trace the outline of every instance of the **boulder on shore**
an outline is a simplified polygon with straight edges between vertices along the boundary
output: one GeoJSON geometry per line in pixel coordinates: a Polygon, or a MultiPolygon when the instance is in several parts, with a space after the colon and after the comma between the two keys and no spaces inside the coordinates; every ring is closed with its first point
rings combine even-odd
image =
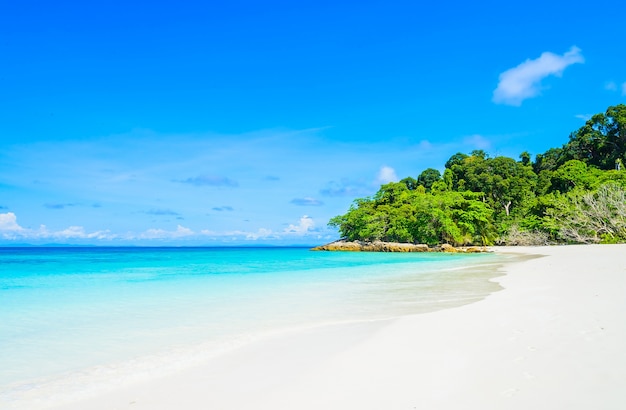
{"type": "Polygon", "coordinates": [[[425,244],[402,243],[377,241],[372,242],[358,241],[350,241],[340,240],[312,248],[312,250],[319,251],[327,251],[380,252],[457,252],[468,253],[487,252],[486,247],[453,247],[452,245],[446,244],[432,248],[425,244]]]}

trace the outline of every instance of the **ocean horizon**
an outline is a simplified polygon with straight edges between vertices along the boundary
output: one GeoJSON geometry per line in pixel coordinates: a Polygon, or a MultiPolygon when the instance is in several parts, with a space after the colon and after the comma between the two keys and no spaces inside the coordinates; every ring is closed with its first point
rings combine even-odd
{"type": "Polygon", "coordinates": [[[4,363],[0,377],[0,402],[18,407],[25,397],[56,397],[60,394],[86,394],[86,387],[105,386],[120,378],[147,378],[219,354],[273,332],[339,323],[386,319],[462,305],[482,299],[499,287],[488,279],[495,277],[503,256],[492,254],[317,252],[301,246],[225,247],[94,247],[90,246],[52,247],[0,247],[0,362],[4,363]]]}

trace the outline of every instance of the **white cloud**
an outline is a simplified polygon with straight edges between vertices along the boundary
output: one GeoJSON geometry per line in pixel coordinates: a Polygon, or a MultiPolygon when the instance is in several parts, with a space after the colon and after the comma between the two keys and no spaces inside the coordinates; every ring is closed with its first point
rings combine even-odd
{"type": "Polygon", "coordinates": [[[198,232],[180,225],[174,230],[155,228],[149,229],[139,234],[131,232],[124,235],[116,235],[106,231],[86,232],[82,226],[72,226],[59,231],[49,231],[44,224],[37,230],[31,230],[23,228],[17,224],[15,215],[11,213],[6,214],[0,214],[0,238],[7,240],[24,239],[36,240],[47,239],[60,240],[93,239],[102,240],[119,239],[125,241],[132,241],[141,240],[145,241],[160,240],[175,240],[185,238],[211,237],[222,240],[228,238],[235,240],[281,239],[287,236],[303,236],[309,234],[315,226],[313,219],[305,215],[299,221],[298,225],[290,224],[282,234],[277,234],[267,228],[261,228],[256,231],[247,231],[239,230],[219,232],[204,229],[198,232]]]}
{"type": "Polygon", "coordinates": [[[9,239],[14,239],[23,235],[26,230],[20,226],[17,222],[17,218],[15,214],[10,212],[0,214],[0,234],[2,238],[9,239]]]}
{"type": "Polygon", "coordinates": [[[220,232],[206,229],[195,231],[189,228],[179,225],[173,230],[154,228],[149,229],[140,233],[130,232],[123,234],[115,234],[107,230],[88,232],[81,226],[71,226],[61,230],[51,231],[43,224],[37,229],[30,229],[24,228],[18,224],[16,215],[10,211],[6,213],[0,213],[0,239],[7,241],[22,240],[29,240],[35,243],[42,240],[75,243],[90,240],[144,241],[195,240],[203,238],[212,240],[229,241],[281,240],[296,237],[308,236],[319,233],[312,218],[306,215],[302,216],[296,224],[291,224],[281,232],[275,232],[268,228],[260,228],[256,231],[238,230],[220,232]]]}
{"type": "Polygon", "coordinates": [[[274,234],[271,229],[261,228],[254,232],[239,230],[220,232],[210,230],[206,229],[200,231],[200,235],[208,237],[211,237],[211,239],[219,239],[223,240],[227,238],[231,240],[239,240],[243,239],[247,240],[270,239],[280,239],[280,236],[274,234]]]}
{"type": "Polygon", "coordinates": [[[622,96],[626,96],[626,82],[625,82],[623,83],[622,84],[621,88],[622,94],[622,96]]]}
{"type": "Polygon", "coordinates": [[[263,239],[272,238],[276,238],[276,235],[273,235],[272,229],[260,228],[257,232],[245,234],[246,239],[252,240],[263,239]]]}
{"type": "Polygon", "coordinates": [[[576,114],[575,117],[582,120],[586,122],[587,121],[592,118],[592,114],[576,114]]]}
{"type": "Polygon", "coordinates": [[[85,231],[84,227],[80,226],[71,226],[63,230],[54,232],[48,232],[45,226],[43,224],[37,234],[39,238],[73,239],[112,239],[117,236],[112,234],[107,230],[104,231],[88,232],[85,231]]]}
{"type": "Polygon", "coordinates": [[[17,224],[17,219],[15,214],[11,212],[6,212],[8,213],[0,214],[0,231],[22,231],[25,229],[17,224]]]}
{"type": "Polygon", "coordinates": [[[11,240],[20,239],[34,240],[47,239],[114,239],[116,236],[107,231],[86,232],[84,228],[80,226],[71,226],[65,229],[58,231],[49,231],[45,225],[41,225],[38,230],[28,229],[22,227],[18,224],[16,215],[11,212],[0,214],[0,237],[11,240]]]}
{"type": "Polygon", "coordinates": [[[307,215],[303,215],[296,224],[290,224],[280,232],[275,232],[271,229],[267,228],[260,228],[256,231],[249,231],[239,230],[220,232],[205,230],[200,231],[200,235],[211,237],[214,239],[229,239],[233,241],[242,240],[248,240],[255,241],[260,239],[265,240],[282,240],[297,236],[306,236],[319,233],[315,226],[315,221],[307,215]]]}
{"type": "Polygon", "coordinates": [[[307,215],[305,215],[300,218],[298,225],[291,224],[283,231],[288,234],[305,235],[314,228],[315,224],[314,220],[307,215]]]}
{"type": "Polygon", "coordinates": [[[391,182],[395,182],[399,180],[394,169],[388,166],[385,166],[381,167],[375,180],[376,184],[385,184],[391,182]]]}
{"type": "Polygon", "coordinates": [[[188,228],[178,225],[176,230],[170,231],[162,229],[149,229],[144,232],[137,237],[140,239],[174,239],[186,237],[195,235],[194,231],[188,228]]]}
{"type": "Polygon", "coordinates": [[[570,50],[561,56],[550,52],[543,52],[539,58],[532,60],[529,59],[515,67],[508,70],[500,74],[498,86],[493,93],[493,101],[498,104],[502,104],[518,106],[526,99],[539,95],[541,88],[541,81],[545,78],[552,75],[560,77],[565,69],[572,64],[583,63],[584,59],[579,48],[573,46],[570,50]]]}
{"type": "Polygon", "coordinates": [[[89,236],[85,231],[83,227],[79,226],[71,226],[61,231],[55,232],[55,236],[63,238],[84,238],[88,236],[89,236]]]}
{"type": "MultiPolygon", "coordinates": [[[[248,241],[267,240],[288,240],[289,238],[300,237],[315,235],[319,235],[319,230],[315,228],[315,221],[307,215],[303,215],[296,224],[290,224],[280,232],[275,232],[271,229],[267,228],[260,228],[256,231],[237,230],[220,232],[206,229],[201,230],[197,233],[192,234],[205,237],[213,240],[228,241],[240,241],[244,240],[248,241]]],[[[152,230],[153,235],[159,234],[162,238],[167,231],[157,230],[152,230]]],[[[168,233],[171,235],[166,238],[175,238],[172,231],[168,233]]],[[[148,238],[144,235],[143,239],[155,239],[154,237],[148,238]]]]}

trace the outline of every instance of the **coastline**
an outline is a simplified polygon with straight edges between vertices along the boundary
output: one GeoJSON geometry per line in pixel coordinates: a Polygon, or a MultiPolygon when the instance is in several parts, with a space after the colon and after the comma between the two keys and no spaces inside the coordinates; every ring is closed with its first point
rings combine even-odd
{"type": "Polygon", "coordinates": [[[626,378],[626,355],[621,347],[626,337],[626,324],[623,319],[626,303],[623,293],[626,288],[626,245],[574,245],[570,246],[526,248],[491,248],[494,252],[544,256],[505,264],[506,275],[495,279],[504,289],[478,302],[460,307],[384,321],[346,324],[288,333],[258,341],[198,365],[155,380],[128,385],[96,397],[54,408],[59,409],[204,409],[208,408],[237,409],[252,407],[264,409],[347,409],[403,409],[420,408],[443,409],[473,408],[490,409],[564,408],[573,409],[622,409],[626,400],[623,382],[626,378]]]}
{"type": "Polygon", "coordinates": [[[426,244],[419,244],[395,242],[373,241],[374,242],[360,241],[350,241],[342,239],[315,247],[310,250],[315,251],[331,251],[354,252],[416,252],[420,253],[425,252],[464,253],[479,253],[488,252],[488,248],[484,246],[454,246],[447,244],[443,244],[435,246],[430,246],[426,244]]]}

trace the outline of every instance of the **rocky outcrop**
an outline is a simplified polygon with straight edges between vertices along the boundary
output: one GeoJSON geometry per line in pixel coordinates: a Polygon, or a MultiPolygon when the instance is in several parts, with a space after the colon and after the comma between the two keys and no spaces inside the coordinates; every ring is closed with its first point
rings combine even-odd
{"type": "Polygon", "coordinates": [[[356,241],[348,241],[341,240],[313,248],[311,250],[320,251],[333,251],[376,252],[452,252],[469,253],[488,252],[487,248],[483,247],[454,247],[448,244],[444,244],[439,246],[431,247],[425,244],[416,244],[376,241],[372,242],[356,241]]]}

